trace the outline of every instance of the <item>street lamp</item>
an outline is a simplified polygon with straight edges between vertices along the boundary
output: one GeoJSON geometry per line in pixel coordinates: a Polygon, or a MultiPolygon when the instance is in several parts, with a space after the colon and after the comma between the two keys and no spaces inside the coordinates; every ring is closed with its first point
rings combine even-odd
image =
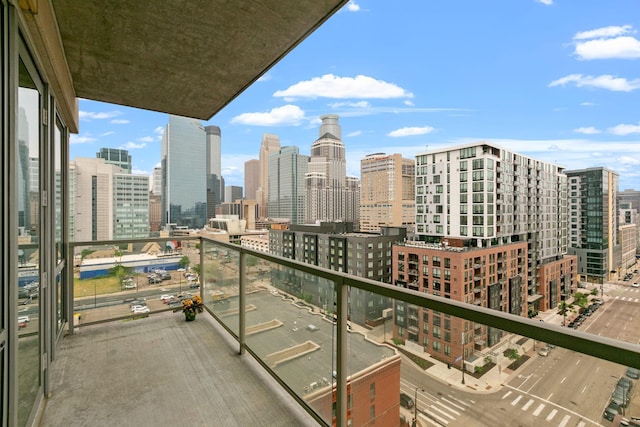
{"type": "Polygon", "coordinates": [[[417,406],[418,402],[417,397],[418,390],[421,389],[419,390],[423,392],[426,390],[420,388],[416,386],[415,388],[414,395],[414,416],[412,424],[412,427],[416,427],[417,425],[417,411],[418,413],[417,406]]]}
{"type": "Polygon", "coordinates": [[[464,361],[465,350],[464,346],[465,342],[465,335],[463,331],[461,334],[462,350],[461,354],[462,353],[461,357],[462,357],[461,361],[462,375],[462,380],[461,382],[464,386],[465,382],[465,359],[464,361]]]}

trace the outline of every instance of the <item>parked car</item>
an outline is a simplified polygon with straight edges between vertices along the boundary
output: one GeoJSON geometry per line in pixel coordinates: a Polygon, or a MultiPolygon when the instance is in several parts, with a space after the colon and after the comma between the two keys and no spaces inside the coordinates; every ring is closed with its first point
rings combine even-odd
{"type": "Polygon", "coordinates": [[[148,280],[149,284],[154,284],[161,283],[161,278],[156,275],[152,275],[154,276],[148,276],[148,280]]]}
{"type": "Polygon", "coordinates": [[[633,383],[629,378],[625,377],[621,377],[618,381],[617,383],[617,387],[620,387],[626,389],[628,393],[630,391],[633,385],[633,383]]]}
{"type": "Polygon", "coordinates": [[[130,309],[131,309],[132,312],[137,312],[135,311],[140,310],[146,308],[148,309],[149,308],[145,305],[132,305],[130,309]]]}
{"type": "Polygon", "coordinates": [[[25,315],[21,316],[18,316],[18,323],[28,323],[30,320],[29,316],[25,315]]]}
{"type": "Polygon", "coordinates": [[[611,397],[611,400],[617,404],[622,407],[626,407],[629,403],[630,397],[628,390],[625,389],[617,386],[613,393],[611,397]]]}
{"type": "Polygon", "coordinates": [[[132,310],[134,314],[145,313],[149,313],[150,311],[150,309],[146,306],[140,306],[132,310]]]}
{"type": "Polygon", "coordinates": [[[640,377],[640,372],[639,370],[635,368],[629,367],[626,372],[626,376],[633,379],[639,379],[640,377]]]}
{"type": "Polygon", "coordinates": [[[164,302],[166,300],[173,298],[175,298],[175,296],[167,294],[164,294],[160,296],[160,300],[164,302]]]}
{"type": "Polygon", "coordinates": [[[538,354],[541,356],[546,357],[549,355],[550,351],[551,350],[547,347],[543,347],[538,350],[538,354]]]}
{"type": "Polygon", "coordinates": [[[634,282],[631,286],[634,288],[639,288],[640,286],[640,284],[636,282],[634,282]]]}
{"type": "Polygon", "coordinates": [[[616,415],[621,414],[621,407],[613,401],[609,403],[609,404],[605,409],[603,413],[603,418],[604,418],[612,422],[616,415]]]}
{"type": "Polygon", "coordinates": [[[404,393],[400,393],[400,404],[405,408],[409,409],[413,408],[414,404],[414,402],[412,398],[408,395],[404,393]]]}

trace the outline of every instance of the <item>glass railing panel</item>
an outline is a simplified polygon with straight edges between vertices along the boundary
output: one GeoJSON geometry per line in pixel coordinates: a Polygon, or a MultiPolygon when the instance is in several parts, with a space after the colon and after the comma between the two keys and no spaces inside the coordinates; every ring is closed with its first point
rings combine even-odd
{"type": "Polygon", "coordinates": [[[149,312],[181,308],[181,300],[199,292],[197,281],[191,281],[188,274],[198,269],[199,257],[196,246],[197,240],[171,240],[139,241],[115,241],[103,244],[74,245],[72,249],[74,254],[73,276],[74,312],[74,324],[78,325],[128,316],[145,317],[149,312]]]}
{"type": "Polygon", "coordinates": [[[240,255],[238,250],[220,245],[213,241],[203,240],[202,244],[203,254],[202,279],[203,287],[202,291],[204,304],[237,336],[239,335],[239,265],[240,255]]]}
{"type": "Polygon", "coordinates": [[[256,280],[251,285],[251,291],[247,293],[246,318],[246,343],[248,348],[261,359],[266,366],[289,387],[291,391],[301,398],[327,423],[331,423],[333,403],[331,393],[336,366],[336,360],[334,356],[336,349],[336,330],[334,322],[335,300],[335,285],[327,280],[305,272],[273,263],[262,261],[256,269],[256,280]]]}

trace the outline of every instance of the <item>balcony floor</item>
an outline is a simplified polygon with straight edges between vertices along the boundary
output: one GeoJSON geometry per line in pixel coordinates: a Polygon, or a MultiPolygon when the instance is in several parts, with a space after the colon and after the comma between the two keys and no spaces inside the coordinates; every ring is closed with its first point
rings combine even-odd
{"type": "Polygon", "coordinates": [[[182,313],[166,312],[135,320],[113,322],[79,328],[75,335],[63,338],[52,366],[50,394],[41,418],[40,426],[169,426],[176,425],[199,426],[305,426],[318,424],[248,355],[238,355],[238,343],[206,313],[200,314],[195,322],[185,322],[182,313]]]}

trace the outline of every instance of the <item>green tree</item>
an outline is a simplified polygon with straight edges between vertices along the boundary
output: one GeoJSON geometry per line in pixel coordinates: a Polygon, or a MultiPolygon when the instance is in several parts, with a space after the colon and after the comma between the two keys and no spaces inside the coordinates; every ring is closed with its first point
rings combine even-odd
{"type": "Polygon", "coordinates": [[[565,326],[566,318],[567,313],[576,311],[572,308],[574,307],[572,303],[570,303],[565,300],[566,301],[561,301],[558,305],[558,310],[559,308],[558,314],[559,314],[563,316],[563,326],[565,326]]]}
{"type": "Polygon", "coordinates": [[[81,262],[80,260],[81,264],[83,260],[88,256],[94,252],[93,250],[87,249],[83,249],[81,252],[81,262]]]}
{"type": "Polygon", "coordinates": [[[191,267],[191,269],[199,278],[201,271],[201,269],[199,264],[195,264],[195,265],[191,267]]]}
{"type": "Polygon", "coordinates": [[[574,304],[583,309],[588,305],[588,295],[584,293],[578,292],[576,292],[573,297],[574,299],[574,304]]]}
{"type": "Polygon", "coordinates": [[[599,290],[598,289],[594,287],[591,291],[590,294],[593,296],[598,296],[599,292],[599,290]]]}
{"type": "Polygon", "coordinates": [[[178,264],[181,268],[185,268],[185,269],[189,266],[190,262],[190,261],[189,257],[185,255],[179,260],[178,264]]]}
{"type": "Polygon", "coordinates": [[[512,349],[507,349],[505,353],[507,357],[511,360],[516,361],[520,358],[520,356],[517,349],[516,349],[510,348],[512,349]]]}

